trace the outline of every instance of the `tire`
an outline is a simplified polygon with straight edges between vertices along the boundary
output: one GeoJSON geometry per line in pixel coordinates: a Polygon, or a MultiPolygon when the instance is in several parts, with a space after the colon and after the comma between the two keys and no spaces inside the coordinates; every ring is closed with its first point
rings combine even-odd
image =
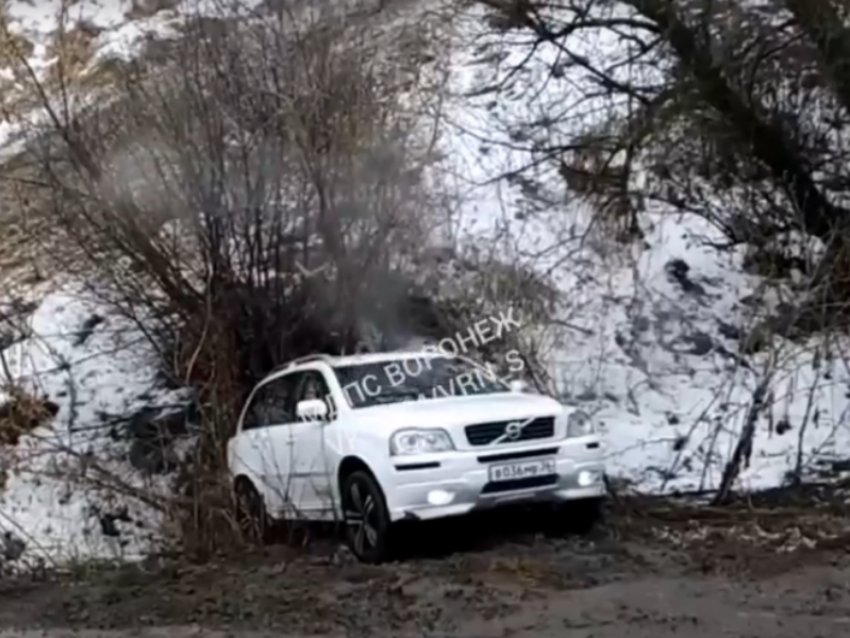
{"type": "Polygon", "coordinates": [[[246,479],[237,480],[235,487],[236,504],[237,508],[236,517],[241,535],[249,544],[264,545],[269,542],[272,525],[266,510],[264,500],[251,482],[246,479]]]}
{"type": "Polygon", "coordinates": [[[392,524],[382,490],[373,476],[365,470],[356,470],[344,478],[342,488],[341,499],[345,529],[346,542],[349,548],[359,561],[370,564],[376,564],[391,560],[393,552],[392,524]]]}
{"type": "Polygon", "coordinates": [[[599,525],[603,519],[604,503],[604,498],[589,498],[557,504],[552,508],[547,526],[549,531],[557,535],[578,535],[585,536],[591,534],[599,525]]]}

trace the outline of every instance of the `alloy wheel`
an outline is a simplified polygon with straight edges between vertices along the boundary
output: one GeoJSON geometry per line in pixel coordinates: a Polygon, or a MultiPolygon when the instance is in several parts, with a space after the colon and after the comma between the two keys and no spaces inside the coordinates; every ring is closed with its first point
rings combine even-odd
{"type": "Polygon", "coordinates": [[[344,481],[343,498],[343,515],[347,540],[350,549],[360,561],[368,563],[378,563],[387,560],[392,552],[391,547],[393,547],[391,529],[392,525],[382,491],[374,478],[366,471],[356,471],[344,481]]]}
{"type": "Polygon", "coordinates": [[[346,520],[350,528],[349,533],[351,537],[355,553],[360,556],[372,549],[376,548],[378,544],[378,527],[379,523],[376,517],[377,509],[375,499],[368,489],[359,481],[352,481],[350,486],[348,507],[345,514],[346,520]]]}
{"type": "Polygon", "coordinates": [[[237,514],[239,526],[244,538],[259,544],[263,544],[268,541],[268,533],[269,523],[262,498],[255,488],[247,483],[240,483],[237,488],[237,514]]]}

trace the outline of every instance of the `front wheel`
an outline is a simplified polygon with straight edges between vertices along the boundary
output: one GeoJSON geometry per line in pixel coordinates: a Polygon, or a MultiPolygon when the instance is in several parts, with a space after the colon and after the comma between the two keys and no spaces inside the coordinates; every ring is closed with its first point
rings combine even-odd
{"type": "Polygon", "coordinates": [[[353,471],[344,481],[341,498],[347,543],[352,552],[361,562],[375,564],[391,559],[392,549],[391,521],[382,490],[373,476],[365,470],[353,471]]]}
{"type": "Polygon", "coordinates": [[[239,480],[235,486],[235,493],[237,510],[236,515],[239,529],[243,538],[251,544],[263,545],[269,542],[270,538],[272,525],[267,513],[263,498],[252,484],[247,480],[239,480]]]}

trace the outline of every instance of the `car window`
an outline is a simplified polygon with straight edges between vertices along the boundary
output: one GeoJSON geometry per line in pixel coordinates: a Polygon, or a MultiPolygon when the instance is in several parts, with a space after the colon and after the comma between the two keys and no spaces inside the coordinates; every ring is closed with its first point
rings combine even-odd
{"type": "Polygon", "coordinates": [[[319,371],[304,371],[298,394],[298,401],[317,399],[324,401],[328,407],[328,412],[332,419],[335,412],[335,408],[328,384],[323,374],[319,371]]]}
{"type": "Polygon", "coordinates": [[[243,424],[243,430],[295,422],[295,390],[304,373],[294,373],[272,380],[264,385],[256,392],[243,424]]]}
{"type": "Polygon", "coordinates": [[[269,393],[265,404],[266,408],[264,425],[275,425],[295,422],[296,418],[295,413],[296,395],[295,391],[304,373],[294,373],[276,379],[269,384],[269,393]]]}
{"type": "Polygon", "coordinates": [[[510,392],[510,387],[501,379],[497,370],[491,366],[481,366],[459,357],[446,356],[396,360],[340,366],[333,368],[345,396],[352,408],[362,408],[391,403],[510,392]]]}
{"type": "Polygon", "coordinates": [[[261,421],[260,416],[263,411],[263,405],[265,400],[266,388],[265,385],[256,391],[251,399],[251,403],[245,414],[241,430],[245,431],[259,427],[261,421]]]}

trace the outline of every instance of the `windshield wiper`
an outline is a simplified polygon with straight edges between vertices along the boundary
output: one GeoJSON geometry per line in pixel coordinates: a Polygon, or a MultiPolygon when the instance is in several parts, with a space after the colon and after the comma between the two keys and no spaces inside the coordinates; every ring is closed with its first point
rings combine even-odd
{"type": "Polygon", "coordinates": [[[371,398],[371,401],[375,404],[381,404],[399,402],[408,399],[418,399],[420,395],[416,392],[400,392],[396,393],[379,395],[371,398]]]}

